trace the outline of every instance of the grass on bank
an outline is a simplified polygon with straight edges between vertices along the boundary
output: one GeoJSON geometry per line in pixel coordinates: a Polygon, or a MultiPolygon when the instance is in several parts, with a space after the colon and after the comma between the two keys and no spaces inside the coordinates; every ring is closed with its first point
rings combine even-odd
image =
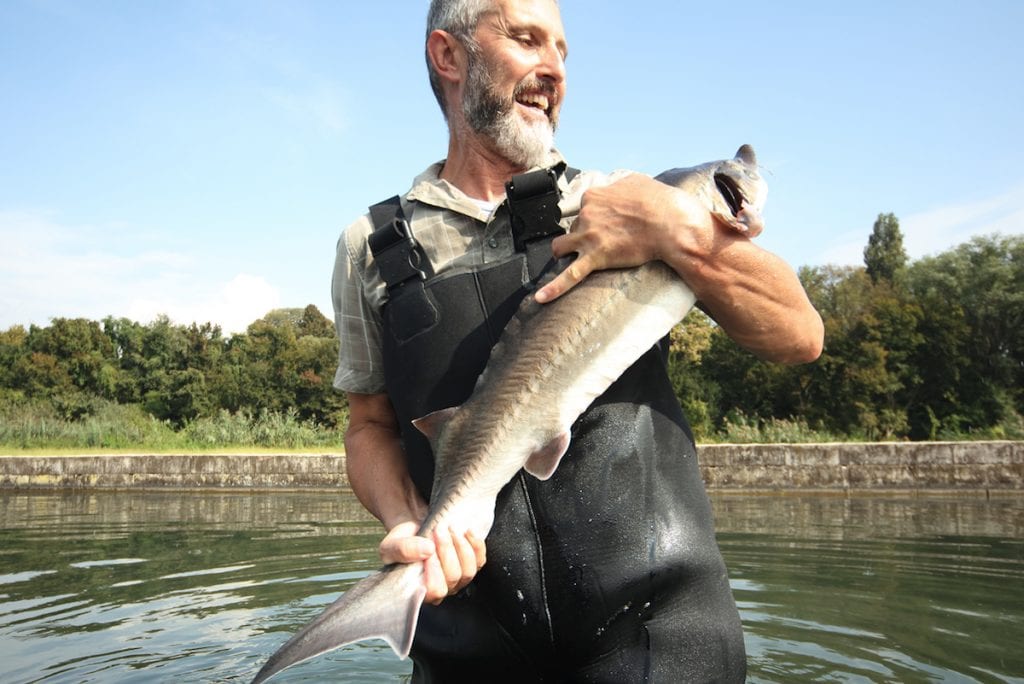
{"type": "Polygon", "coordinates": [[[72,419],[66,418],[38,406],[9,409],[0,414],[0,447],[8,452],[57,451],[95,451],[208,452],[243,448],[248,451],[264,449],[342,449],[342,433],[299,418],[293,410],[284,413],[265,411],[255,415],[244,411],[233,414],[223,410],[214,416],[195,420],[178,429],[149,415],[139,406],[102,402],[91,414],[72,419]]]}
{"type": "MultiPolygon", "coordinates": [[[[175,453],[281,450],[297,451],[312,450],[343,450],[343,430],[300,419],[294,410],[283,412],[264,411],[259,413],[222,411],[214,416],[196,419],[178,429],[149,415],[140,406],[98,401],[88,414],[75,418],[63,417],[48,404],[39,403],[0,407],[0,450],[6,453],[130,452],[175,453]]],[[[862,435],[839,435],[809,426],[804,420],[760,419],[738,413],[730,416],[719,431],[711,434],[697,434],[698,443],[770,444],[775,443],[821,443],[871,440],[862,435]]],[[[990,430],[965,434],[939,434],[937,440],[1024,440],[1024,420],[1017,416],[990,430]]]]}

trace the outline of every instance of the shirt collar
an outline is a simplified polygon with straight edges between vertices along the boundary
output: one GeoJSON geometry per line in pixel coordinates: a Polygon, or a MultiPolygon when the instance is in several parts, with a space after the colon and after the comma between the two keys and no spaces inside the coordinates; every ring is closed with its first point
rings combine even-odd
{"type": "MultiPolygon", "coordinates": [[[[406,196],[407,201],[415,201],[453,211],[486,222],[491,216],[475,201],[458,188],[447,181],[440,178],[439,175],[444,165],[444,159],[431,165],[415,178],[411,189],[406,196]]],[[[551,165],[564,161],[563,156],[555,149],[551,157],[551,165]]],[[[564,177],[559,183],[564,191],[564,177]]]]}

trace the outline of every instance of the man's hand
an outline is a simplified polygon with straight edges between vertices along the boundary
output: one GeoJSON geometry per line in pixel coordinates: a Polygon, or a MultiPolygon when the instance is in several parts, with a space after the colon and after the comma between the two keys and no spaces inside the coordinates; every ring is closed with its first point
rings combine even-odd
{"type": "Polygon", "coordinates": [[[382,541],[379,548],[382,560],[386,563],[403,563],[424,562],[424,580],[427,590],[425,602],[437,605],[447,596],[456,593],[469,583],[486,562],[486,543],[479,539],[469,530],[463,535],[455,534],[446,528],[433,530],[432,539],[417,536],[418,523],[411,521],[400,524],[391,529],[382,541]]]}
{"type": "Polygon", "coordinates": [[[565,293],[595,270],[634,267],[663,257],[665,251],[674,245],[673,233],[680,230],[703,231],[708,240],[712,239],[714,228],[710,212],[695,198],[684,192],[641,174],[631,174],[609,185],[591,187],[583,196],[579,213],[570,233],[556,238],[552,244],[554,255],[559,258],[576,252],[577,257],[563,272],[536,293],[537,302],[549,302],[565,293]]]}

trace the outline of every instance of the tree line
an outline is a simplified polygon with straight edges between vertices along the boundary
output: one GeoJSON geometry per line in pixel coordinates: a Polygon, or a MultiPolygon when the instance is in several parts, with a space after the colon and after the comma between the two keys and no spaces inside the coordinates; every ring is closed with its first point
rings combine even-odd
{"type": "Polygon", "coordinates": [[[792,367],[763,363],[738,348],[709,323],[706,336],[692,333],[674,349],[676,385],[699,434],[713,434],[731,421],[763,426],[788,421],[812,432],[841,439],[916,440],[1024,437],[1024,236],[981,236],[945,252],[909,263],[896,216],[881,213],[875,223],[860,267],[803,267],[798,275],[825,324],[825,350],[815,363],[792,367]]]}
{"type": "MultiPolygon", "coordinates": [[[[146,325],[123,318],[108,317],[99,322],[80,318],[54,318],[48,326],[14,326],[0,334],[0,421],[45,419],[81,422],[115,404],[139,409],[135,414],[118,413],[119,420],[130,420],[141,412],[178,431],[199,420],[222,415],[287,415],[294,421],[333,430],[343,426],[347,415],[345,399],[331,387],[339,347],[332,323],[312,304],[303,309],[278,309],[251,324],[244,333],[226,336],[216,324],[176,325],[164,316],[146,325]]],[[[7,430],[7,441],[16,441],[17,433],[7,430]]]]}
{"type": "MultiPolygon", "coordinates": [[[[883,213],[875,223],[861,267],[803,267],[798,274],[825,323],[825,348],[818,362],[792,367],[761,362],[732,343],[714,323],[696,310],[673,331],[668,372],[699,440],[913,439],[1024,438],[1024,237],[979,237],[946,252],[909,263],[896,216],[883,213]]],[[[329,432],[342,430],[348,418],[345,397],[331,388],[339,344],[332,324],[313,304],[301,309],[275,309],[242,333],[228,336],[212,323],[179,325],[162,316],[148,325],[112,316],[99,321],[55,317],[48,326],[14,326],[0,333],[0,421],[10,424],[15,416],[47,416],[66,421],[81,421],[112,405],[131,408],[177,431],[214,416],[282,415],[329,432]]],[[[0,441],[12,441],[10,430],[0,433],[0,441]]]]}

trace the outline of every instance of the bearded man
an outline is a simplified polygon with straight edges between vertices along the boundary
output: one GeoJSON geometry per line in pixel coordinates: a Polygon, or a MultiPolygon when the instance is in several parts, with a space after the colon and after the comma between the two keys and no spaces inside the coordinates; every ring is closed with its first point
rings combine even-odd
{"type": "Polygon", "coordinates": [[[426,56],[431,83],[449,126],[448,155],[417,177],[408,193],[378,205],[347,228],[339,241],[332,292],[341,348],[335,386],[349,394],[350,423],[345,440],[349,482],[360,500],[388,530],[379,548],[384,562],[424,562],[428,591],[412,650],[415,682],[516,681],[640,682],[743,681],[746,672],[743,637],[697,463],[693,439],[667,377],[664,350],[655,346],[600,397],[573,426],[570,448],[552,478],[542,482],[520,474],[503,489],[497,500],[494,525],[486,540],[440,528],[429,540],[415,535],[429,502],[433,465],[429,444],[410,424],[411,419],[464,402],[502,329],[524,295],[545,303],[566,292],[595,269],[635,266],[659,258],[684,278],[704,308],[735,341],[765,359],[789,363],[810,361],[820,355],[823,325],[790,267],[746,238],[718,224],[695,198],[639,174],[568,171],[552,142],[566,86],[567,43],[555,0],[433,0],[428,17],[426,56]],[[534,169],[550,180],[566,214],[558,218],[539,210],[536,198],[506,198],[506,182],[534,169]],[[578,254],[571,267],[535,293],[531,286],[550,258],[578,254]]]}

